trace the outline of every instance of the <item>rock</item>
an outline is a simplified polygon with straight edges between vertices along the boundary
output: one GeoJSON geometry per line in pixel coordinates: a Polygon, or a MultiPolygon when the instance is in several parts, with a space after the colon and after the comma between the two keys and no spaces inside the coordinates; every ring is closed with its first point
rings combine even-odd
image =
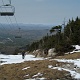
{"type": "Polygon", "coordinates": [[[43,51],[40,49],[33,51],[33,53],[35,56],[36,57],[43,57],[43,51]]]}
{"type": "Polygon", "coordinates": [[[80,73],[80,68],[76,69],[76,72],[79,73],[80,73]]]}
{"type": "Polygon", "coordinates": [[[55,48],[51,48],[53,49],[49,49],[48,52],[48,56],[51,57],[56,56],[58,54],[54,52],[55,50],[55,48]]]}

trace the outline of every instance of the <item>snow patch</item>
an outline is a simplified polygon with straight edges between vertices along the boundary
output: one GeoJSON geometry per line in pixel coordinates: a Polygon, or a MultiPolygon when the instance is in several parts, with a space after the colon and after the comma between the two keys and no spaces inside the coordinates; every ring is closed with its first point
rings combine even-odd
{"type": "Polygon", "coordinates": [[[37,74],[32,77],[42,76],[44,74],[38,73],[37,74]]]}
{"type": "Polygon", "coordinates": [[[21,69],[24,70],[31,68],[29,67],[27,67],[25,68],[21,69]]]}
{"type": "MultiPolygon", "coordinates": [[[[74,63],[75,66],[76,64],[76,67],[80,68],[80,59],[74,59],[76,60],[68,59],[70,60],[62,59],[53,59],[56,60],[59,62],[63,62],[74,63]]],[[[76,79],[80,79],[80,73],[78,73],[75,71],[74,71],[67,69],[58,67],[54,67],[50,69],[59,69],[57,70],[61,69],[60,70],[62,69],[71,73],[71,76],[76,79]]]]}
{"type": "Polygon", "coordinates": [[[43,60],[43,58],[35,58],[35,56],[31,55],[26,55],[24,60],[23,58],[22,60],[22,55],[4,55],[0,54],[0,61],[4,62],[5,63],[0,63],[0,65],[9,64],[16,63],[20,63],[26,61],[30,61],[43,60]]]}

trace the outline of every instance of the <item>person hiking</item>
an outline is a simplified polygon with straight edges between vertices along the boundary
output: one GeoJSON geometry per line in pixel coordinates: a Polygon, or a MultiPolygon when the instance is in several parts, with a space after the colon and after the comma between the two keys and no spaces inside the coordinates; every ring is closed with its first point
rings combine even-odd
{"type": "Polygon", "coordinates": [[[25,51],[23,49],[22,54],[22,59],[26,58],[25,57],[25,51]]]}

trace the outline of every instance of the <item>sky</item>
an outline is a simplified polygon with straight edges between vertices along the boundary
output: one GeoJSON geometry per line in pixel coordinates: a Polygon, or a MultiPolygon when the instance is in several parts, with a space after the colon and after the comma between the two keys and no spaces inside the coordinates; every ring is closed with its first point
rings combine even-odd
{"type": "MultiPolygon", "coordinates": [[[[80,17],[80,8],[79,10],[80,6],[80,0],[11,0],[12,5],[15,7],[15,11],[15,17],[14,18],[14,16],[10,17],[4,17],[0,16],[0,22],[3,23],[16,23],[17,20],[17,23],[30,24],[55,24],[60,25],[58,24],[63,24],[64,18],[66,23],[67,21],[68,23],[68,20],[73,18],[74,20],[77,16],[80,17]],[[16,17],[16,20],[15,22],[15,18],[16,17]]],[[[8,3],[8,0],[3,0],[5,5],[6,4],[8,3]]],[[[2,2],[2,0],[0,0],[0,5],[4,4],[2,2]]]]}

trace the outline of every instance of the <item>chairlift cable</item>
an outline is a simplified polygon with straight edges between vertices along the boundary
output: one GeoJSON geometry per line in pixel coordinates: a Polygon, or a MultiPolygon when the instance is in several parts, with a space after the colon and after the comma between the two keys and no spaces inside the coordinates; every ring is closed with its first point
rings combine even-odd
{"type": "Polygon", "coordinates": [[[14,17],[17,25],[17,28],[19,26],[16,18],[14,14],[14,17]]]}
{"type": "MultiPolygon", "coordinates": [[[[10,17],[11,16],[8,16],[11,23],[12,25],[12,21],[10,17]]],[[[9,24],[9,22],[7,18],[6,17],[5,15],[5,17],[8,23],[9,24]]],[[[2,0],[3,5],[4,5],[4,1],[2,0]]],[[[9,1],[11,5],[11,0],[9,0],[9,1]]],[[[11,25],[9,25],[11,29],[13,30],[11,27],[11,25]]],[[[7,11],[6,7],[5,10],[7,11]]],[[[11,6],[11,8],[12,8],[12,7],[11,6]]],[[[14,25],[13,24],[13,26],[14,26],[14,25]]]]}
{"type": "MultiPolygon", "coordinates": [[[[18,26],[17,20],[15,16],[14,14],[14,17],[17,25],[18,26]]],[[[4,1],[2,0],[3,5],[4,5],[4,1]]],[[[9,0],[9,1],[11,5],[11,0],[9,0]]],[[[8,10],[6,9],[5,7],[6,11],[8,10]]],[[[11,19],[10,20],[12,23],[11,19]]],[[[11,8],[12,8],[12,7],[11,6],[11,8]]],[[[9,18],[10,18],[10,17],[9,16],[9,18]]]]}
{"type": "Polygon", "coordinates": [[[11,4],[11,0],[9,0],[10,5],[11,4]]]}
{"type": "Polygon", "coordinates": [[[5,27],[4,27],[2,23],[0,23],[1,27],[2,25],[3,30],[2,31],[4,30],[8,35],[9,33],[5,27]]]}
{"type": "MultiPolygon", "coordinates": [[[[18,27],[19,31],[20,34],[20,30],[21,28],[19,26],[16,18],[15,15],[13,15],[17,26],[15,27],[18,27]]],[[[11,0],[9,0],[9,1],[11,5],[11,0]]],[[[11,6],[11,8],[12,8],[12,7],[11,6]]],[[[9,18],[10,18],[10,17],[9,16],[9,18]]],[[[11,19],[10,20],[11,22],[11,19]]]]}
{"type": "MultiPolygon", "coordinates": [[[[20,33],[20,29],[19,28],[20,28],[17,22],[15,15],[13,15],[15,19],[15,21],[16,23],[19,30],[19,34],[20,33]]],[[[10,20],[11,24],[12,22],[12,21],[10,17],[8,16],[10,20]]],[[[9,22],[7,18],[5,17],[8,23],[9,25],[9,22]]],[[[11,0],[9,0],[10,6],[11,4],[11,0]]],[[[7,13],[7,11],[6,7],[4,7],[6,11],[7,13]]],[[[2,0],[3,5],[4,5],[4,1],[2,0]]],[[[12,7],[11,8],[12,10],[12,7]]],[[[10,27],[11,27],[11,26],[10,25],[10,27]]]]}
{"type": "MultiPolygon", "coordinates": [[[[11,26],[9,22],[10,19],[10,21],[12,25],[12,21],[10,17],[11,16],[7,16],[9,17],[9,20],[7,19],[6,15],[5,18],[8,24],[11,29],[11,31],[12,29],[14,33],[15,32],[11,26]]],[[[3,5],[4,5],[4,1],[2,0],[3,5]]],[[[4,7],[6,11],[7,13],[7,9],[4,7]]],[[[11,32],[8,32],[9,35],[11,32]]],[[[2,10],[2,9],[1,8],[1,10],[2,10]]],[[[14,25],[13,24],[13,26],[14,26],[14,25]]]]}
{"type": "Polygon", "coordinates": [[[21,35],[20,32],[21,28],[19,26],[16,18],[14,14],[14,17],[18,28],[19,30],[18,34],[20,34],[20,35],[16,36],[16,38],[21,38],[22,36],[21,35]]]}
{"type": "MultiPolygon", "coordinates": [[[[10,23],[9,22],[6,16],[5,17],[5,18],[8,24],[10,23]]],[[[4,5],[4,1],[2,0],[3,5],[4,5]]],[[[7,12],[6,8],[5,9],[7,12]]],[[[2,9],[1,8],[1,10],[2,10],[2,9]]],[[[9,26],[10,26],[11,25],[9,25],[9,26]]]]}
{"type": "MultiPolygon", "coordinates": [[[[11,16],[8,16],[10,20],[11,24],[12,22],[12,21],[10,17],[11,16]]],[[[11,4],[11,0],[9,0],[10,5],[11,4]]],[[[4,5],[4,1],[2,0],[3,5],[4,5]]],[[[7,22],[9,23],[7,19],[6,17],[7,22]]],[[[7,11],[6,7],[5,10],[7,11]]],[[[11,6],[11,8],[12,8],[12,7],[11,6]]]]}
{"type": "MultiPolygon", "coordinates": [[[[11,25],[10,25],[8,20],[6,16],[5,15],[6,20],[8,23],[11,29],[11,25]]],[[[11,24],[12,22],[10,16],[8,16],[10,20],[11,24]]],[[[4,1],[2,0],[3,5],[4,5],[4,1]]],[[[5,10],[7,11],[6,7],[5,10]]],[[[13,29],[12,28],[12,30],[13,30],[13,29]]]]}
{"type": "MultiPolygon", "coordinates": [[[[3,25],[3,24],[0,23],[0,24],[7,33],[9,34],[6,29],[3,25]]],[[[5,17],[7,22],[8,22],[7,18],[5,17]]],[[[3,0],[2,1],[4,4],[3,0]]],[[[2,9],[1,8],[1,10],[2,10],[2,9]]]]}

